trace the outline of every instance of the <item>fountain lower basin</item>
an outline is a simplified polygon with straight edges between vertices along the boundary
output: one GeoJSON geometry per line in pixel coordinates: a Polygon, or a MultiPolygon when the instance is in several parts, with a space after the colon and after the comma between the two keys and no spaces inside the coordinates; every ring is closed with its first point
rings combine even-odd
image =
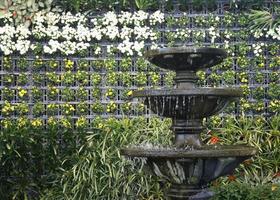
{"type": "Polygon", "coordinates": [[[122,149],[121,153],[131,158],[137,157],[146,158],[147,165],[149,166],[151,172],[156,176],[163,180],[171,183],[171,186],[166,195],[169,199],[176,200],[190,199],[197,200],[210,199],[213,195],[213,193],[207,190],[207,184],[221,176],[232,174],[236,167],[245,160],[256,154],[256,149],[246,146],[235,146],[205,145],[198,149],[192,149],[192,147],[188,147],[187,149],[173,148],[159,148],[161,149],[154,148],[134,147],[122,149]]]}

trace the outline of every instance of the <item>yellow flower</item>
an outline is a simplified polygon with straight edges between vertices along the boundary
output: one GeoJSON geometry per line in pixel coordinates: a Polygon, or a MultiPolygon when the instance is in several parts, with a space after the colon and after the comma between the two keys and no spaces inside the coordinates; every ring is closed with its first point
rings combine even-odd
{"type": "Polygon", "coordinates": [[[85,127],[87,123],[87,121],[85,117],[81,117],[77,119],[79,120],[76,121],[76,127],[78,128],[85,127]]]}
{"type": "Polygon", "coordinates": [[[109,112],[114,112],[116,110],[117,106],[112,100],[107,106],[106,111],[109,112]]]}
{"type": "Polygon", "coordinates": [[[133,94],[132,90],[131,90],[127,92],[127,96],[131,96],[133,94]]]}
{"type": "Polygon", "coordinates": [[[60,122],[64,128],[71,128],[72,126],[69,120],[65,118],[62,118],[61,117],[60,122]]]}
{"type": "Polygon", "coordinates": [[[9,77],[5,80],[9,83],[13,82],[12,81],[12,78],[10,77],[9,77]]]}
{"type": "Polygon", "coordinates": [[[54,95],[58,94],[59,90],[58,88],[54,87],[50,87],[49,89],[51,94],[54,95]]]}
{"type": "Polygon", "coordinates": [[[74,111],[75,111],[75,110],[74,106],[67,103],[63,105],[63,107],[66,115],[67,114],[68,114],[74,111]]]}
{"type": "Polygon", "coordinates": [[[15,107],[12,105],[7,101],[6,100],[2,108],[2,112],[4,115],[8,115],[15,110],[15,107]]]}
{"type": "Polygon", "coordinates": [[[57,125],[57,122],[55,118],[53,117],[49,117],[47,121],[47,123],[49,126],[53,126],[57,125]]]}
{"type": "Polygon", "coordinates": [[[27,94],[27,90],[23,89],[19,87],[18,90],[19,92],[18,93],[19,97],[23,97],[27,94]]]}
{"type": "Polygon", "coordinates": [[[44,124],[43,123],[41,119],[34,119],[31,121],[31,125],[36,128],[40,127],[44,124]]]}
{"type": "Polygon", "coordinates": [[[69,60],[65,59],[64,61],[65,65],[65,69],[71,70],[72,69],[74,65],[74,61],[69,60]]]}
{"type": "Polygon", "coordinates": [[[101,129],[105,126],[104,125],[103,123],[99,123],[97,127],[100,129],[101,129]]]}
{"type": "Polygon", "coordinates": [[[279,187],[275,184],[272,184],[271,190],[274,191],[279,187]]]}
{"type": "Polygon", "coordinates": [[[22,128],[26,126],[28,121],[27,118],[21,117],[18,119],[18,124],[17,122],[18,128],[22,128]]]}
{"type": "Polygon", "coordinates": [[[10,128],[12,125],[12,121],[9,119],[3,119],[1,122],[3,128],[6,129],[10,128]]]}

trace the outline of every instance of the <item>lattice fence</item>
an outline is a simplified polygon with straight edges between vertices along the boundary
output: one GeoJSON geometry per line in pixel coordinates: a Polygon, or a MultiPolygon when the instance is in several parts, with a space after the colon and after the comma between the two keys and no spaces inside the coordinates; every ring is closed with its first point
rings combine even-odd
{"type": "MultiPolygon", "coordinates": [[[[0,66],[1,118],[16,118],[20,117],[37,118],[46,120],[51,117],[58,118],[68,117],[76,120],[82,116],[89,120],[93,119],[97,116],[107,117],[114,116],[120,118],[126,115],[130,117],[137,116],[149,113],[140,101],[130,99],[131,91],[141,88],[153,88],[172,87],[172,79],[174,74],[159,69],[149,64],[137,56],[128,57],[118,52],[108,54],[106,50],[108,45],[116,46],[118,41],[104,40],[98,43],[93,43],[89,49],[81,54],[70,56],[55,55],[49,56],[39,53],[31,52],[24,56],[19,55],[1,56],[0,66]],[[101,50],[99,55],[94,54],[97,45],[101,50]]],[[[229,3],[225,1],[218,1],[215,7],[210,10],[204,8],[198,11],[190,4],[183,9],[174,2],[173,12],[165,12],[165,22],[159,25],[146,25],[154,30],[159,37],[157,43],[161,46],[215,46],[227,49],[230,56],[225,62],[205,74],[199,73],[201,80],[200,84],[206,86],[234,86],[243,87],[245,96],[237,108],[234,104],[227,112],[237,112],[244,111],[247,115],[258,114],[270,115],[279,112],[280,87],[279,82],[280,59],[279,54],[279,42],[265,38],[255,39],[247,27],[248,19],[237,9],[229,10],[229,3]],[[259,45],[259,53],[255,52],[259,45]]],[[[147,50],[151,45],[148,40],[146,46],[147,50]]],[[[268,3],[263,6],[269,8],[272,4],[268,3]]],[[[90,18],[95,18],[98,16],[93,14],[90,18]]]]}

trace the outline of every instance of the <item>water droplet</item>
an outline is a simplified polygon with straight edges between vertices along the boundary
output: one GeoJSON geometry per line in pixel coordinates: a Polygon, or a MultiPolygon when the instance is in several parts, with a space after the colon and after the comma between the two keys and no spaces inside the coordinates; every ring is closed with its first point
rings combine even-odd
{"type": "Polygon", "coordinates": [[[176,101],[175,110],[178,110],[179,108],[179,97],[176,97],[176,101]]]}
{"type": "Polygon", "coordinates": [[[163,96],[162,99],[162,107],[161,116],[163,116],[165,109],[165,100],[166,102],[165,98],[167,98],[163,96]]]}

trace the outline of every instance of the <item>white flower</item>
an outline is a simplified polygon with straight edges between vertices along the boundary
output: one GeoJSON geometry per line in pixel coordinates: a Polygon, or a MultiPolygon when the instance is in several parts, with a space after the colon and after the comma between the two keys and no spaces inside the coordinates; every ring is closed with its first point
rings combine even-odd
{"type": "Polygon", "coordinates": [[[95,50],[94,53],[95,55],[99,55],[102,51],[101,47],[98,46],[95,50]]]}
{"type": "Polygon", "coordinates": [[[220,35],[219,34],[218,30],[215,30],[215,27],[211,26],[208,30],[209,31],[209,35],[211,40],[211,43],[214,43],[216,38],[220,35]]]}
{"type": "Polygon", "coordinates": [[[155,25],[157,23],[163,23],[164,21],[164,13],[163,13],[159,10],[150,15],[150,23],[151,25],[155,25]]]}
{"type": "Polygon", "coordinates": [[[115,25],[114,26],[118,24],[118,18],[116,14],[114,12],[110,11],[110,12],[105,13],[104,17],[102,21],[103,25],[113,25],[111,26],[115,25]]]}
{"type": "Polygon", "coordinates": [[[57,52],[58,49],[61,49],[60,44],[57,40],[52,40],[51,38],[47,44],[43,46],[43,51],[46,53],[51,54],[57,52]]]}
{"type": "Polygon", "coordinates": [[[19,51],[21,55],[22,55],[28,52],[28,51],[30,47],[30,42],[31,44],[30,40],[18,40],[16,44],[15,42],[15,50],[19,51]]]}
{"type": "MultiPolygon", "coordinates": [[[[118,19],[121,24],[128,25],[132,23],[134,19],[132,15],[132,13],[128,12],[126,12],[122,11],[121,14],[120,14],[118,19]]],[[[117,25],[117,24],[118,23],[114,24],[117,25]]]]}
{"type": "MultiPolygon", "coordinates": [[[[151,26],[164,22],[164,13],[157,11],[150,14],[141,10],[133,13],[127,12],[121,12],[119,15],[114,12],[108,12],[101,16],[90,20],[84,15],[80,13],[74,15],[69,12],[65,13],[61,13],[47,12],[49,13],[38,12],[34,15],[31,30],[23,25],[14,26],[14,21],[12,16],[6,16],[2,18],[5,22],[3,26],[0,26],[0,48],[6,55],[11,54],[17,51],[21,54],[25,54],[29,49],[34,50],[36,46],[30,42],[34,39],[46,40],[47,42],[43,44],[43,52],[50,54],[60,51],[66,55],[73,54],[77,51],[85,49],[95,42],[104,39],[111,41],[118,40],[119,42],[118,49],[123,53],[129,55],[138,54],[140,56],[146,40],[155,41],[158,39],[158,35],[156,31],[146,25],[149,21],[151,26]],[[88,21],[92,23],[88,27],[88,21]]],[[[190,30],[180,30],[178,33],[178,37],[185,38],[189,36],[190,30]]],[[[97,55],[101,52],[101,48],[99,47],[94,50],[97,55]]],[[[151,44],[154,47],[159,46],[154,43],[151,44]]]]}

